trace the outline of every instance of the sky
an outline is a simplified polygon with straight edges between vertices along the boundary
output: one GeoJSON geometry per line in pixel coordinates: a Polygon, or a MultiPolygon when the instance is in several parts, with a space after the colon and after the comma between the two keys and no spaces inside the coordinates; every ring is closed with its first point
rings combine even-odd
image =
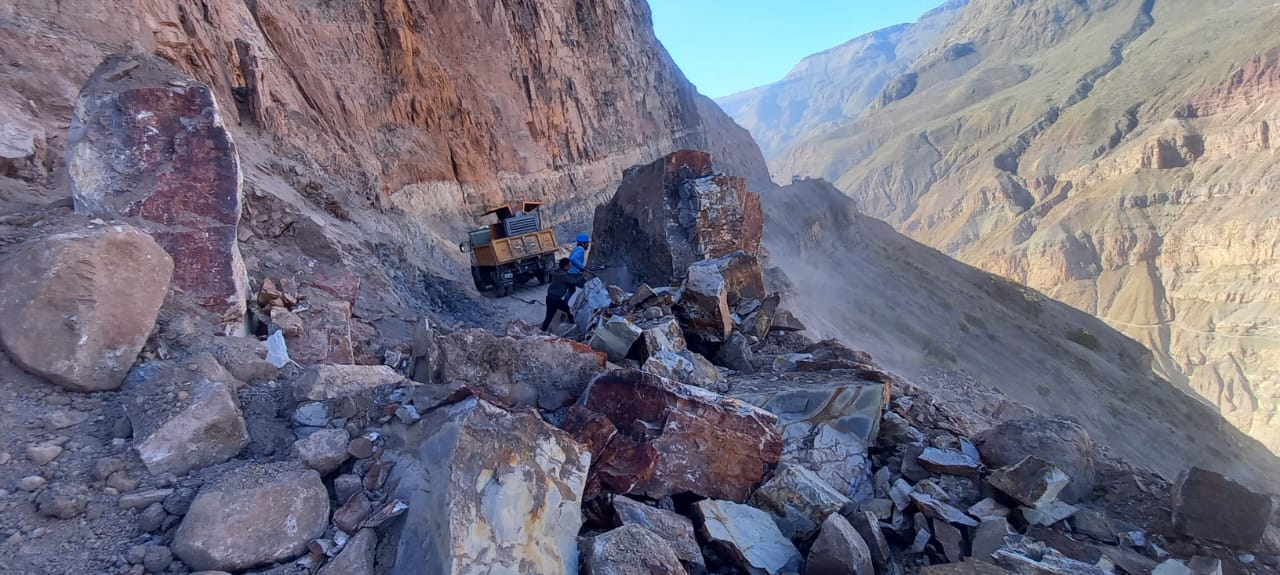
{"type": "Polygon", "coordinates": [[[865,33],[897,24],[915,21],[927,11],[941,4],[943,0],[649,0],[658,37],[687,76],[705,95],[716,98],[779,80],[805,56],[833,47],[865,33]]]}

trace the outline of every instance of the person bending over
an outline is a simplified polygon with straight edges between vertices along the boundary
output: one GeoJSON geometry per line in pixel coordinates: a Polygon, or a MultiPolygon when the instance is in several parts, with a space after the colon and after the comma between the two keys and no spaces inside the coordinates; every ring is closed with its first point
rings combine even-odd
{"type": "Polygon", "coordinates": [[[571,314],[567,299],[574,289],[583,286],[586,281],[585,275],[581,273],[575,274],[570,272],[570,261],[567,257],[558,261],[558,269],[551,272],[550,283],[546,297],[546,315],[541,327],[541,331],[547,331],[557,311],[563,311],[567,314],[571,314]]]}

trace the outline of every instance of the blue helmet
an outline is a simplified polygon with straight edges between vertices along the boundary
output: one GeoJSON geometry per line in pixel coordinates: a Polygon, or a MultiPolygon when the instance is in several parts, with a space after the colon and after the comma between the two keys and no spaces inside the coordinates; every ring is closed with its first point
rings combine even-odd
{"type": "Polygon", "coordinates": [[[579,233],[576,238],[577,243],[589,243],[590,239],[589,235],[585,233],[579,233]]]}

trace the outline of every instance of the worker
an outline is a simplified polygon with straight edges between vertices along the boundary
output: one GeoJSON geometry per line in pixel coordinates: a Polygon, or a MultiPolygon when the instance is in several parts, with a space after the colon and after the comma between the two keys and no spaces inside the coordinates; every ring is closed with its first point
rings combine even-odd
{"type": "MultiPolygon", "coordinates": [[[[569,273],[578,277],[582,277],[583,273],[586,269],[586,252],[590,247],[590,238],[588,234],[584,233],[579,233],[576,238],[577,244],[572,251],[569,258],[570,264],[569,273]]],[[[565,297],[566,302],[571,297],[576,290],[578,286],[571,285],[565,297]]]]}
{"type": "Polygon", "coordinates": [[[575,274],[571,273],[571,260],[563,257],[558,263],[558,269],[551,272],[549,285],[546,297],[546,315],[541,327],[541,331],[547,331],[557,311],[563,311],[567,314],[571,313],[567,300],[575,288],[583,285],[587,279],[583,273],[575,274]]]}

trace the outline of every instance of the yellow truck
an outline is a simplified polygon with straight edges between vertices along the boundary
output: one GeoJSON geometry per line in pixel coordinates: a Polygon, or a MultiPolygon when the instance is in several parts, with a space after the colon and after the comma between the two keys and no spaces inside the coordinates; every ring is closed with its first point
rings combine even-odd
{"type": "Polygon", "coordinates": [[[543,203],[524,201],[496,207],[485,212],[480,216],[497,215],[497,222],[470,232],[468,241],[459,244],[460,251],[470,254],[472,276],[476,289],[482,292],[493,290],[498,298],[509,294],[514,286],[536,278],[542,285],[556,265],[555,255],[558,245],[554,232],[543,227],[537,210],[543,203]]]}

